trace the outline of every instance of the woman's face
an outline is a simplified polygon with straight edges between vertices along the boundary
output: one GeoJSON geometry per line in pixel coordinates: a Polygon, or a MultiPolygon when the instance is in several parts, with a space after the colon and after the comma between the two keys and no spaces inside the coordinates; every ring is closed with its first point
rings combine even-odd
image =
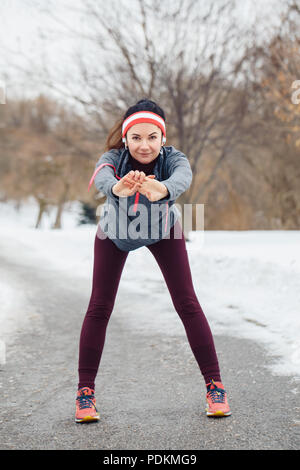
{"type": "Polygon", "coordinates": [[[126,135],[127,137],[127,143],[131,156],[137,160],[142,163],[149,163],[157,157],[160,151],[162,143],[162,132],[160,128],[154,124],[150,123],[140,123],[132,126],[128,131],[126,135]]]}

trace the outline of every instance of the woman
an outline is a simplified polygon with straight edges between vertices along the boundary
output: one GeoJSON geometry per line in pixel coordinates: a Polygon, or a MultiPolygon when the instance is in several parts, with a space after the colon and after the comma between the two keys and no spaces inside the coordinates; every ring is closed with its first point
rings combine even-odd
{"type": "Polygon", "coordinates": [[[100,157],[90,182],[89,189],[94,180],[96,188],[108,197],[104,215],[100,219],[94,245],[94,263],[92,293],[82,328],[80,337],[78,370],[79,374],[75,421],[79,423],[99,420],[95,397],[95,379],[99,366],[104,344],[107,325],[112,312],[122,271],[129,252],[145,245],[154,256],[163,274],[175,308],[183,323],[191,349],[206,383],[207,416],[227,416],[231,414],[227,400],[227,395],[221,380],[219,366],[211,331],[197,298],[194,290],[184,236],[178,219],[179,213],[174,203],[178,196],[188,189],[192,180],[192,171],[187,157],[172,146],[166,146],[166,128],[164,111],[153,101],[144,99],[128,109],[122,120],[115,125],[108,136],[106,152],[100,157]]]}

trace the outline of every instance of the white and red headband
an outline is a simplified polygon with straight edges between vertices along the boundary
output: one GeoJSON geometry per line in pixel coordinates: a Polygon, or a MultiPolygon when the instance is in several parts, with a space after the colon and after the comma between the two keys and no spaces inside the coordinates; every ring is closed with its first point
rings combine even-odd
{"type": "Polygon", "coordinates": [[[162,117],[155,113],[147,111],[140,111],[131,115],[124,120],[122,126],[122,140],[125,144],[126,141],[125,136],[130,127],[136,124],[141,123],[146,123],[144,122],[152,123],[158,126],[162,131],[163,135],[163,139],[162,143],[166,143],[166,128],[164,119],[162,117]]]}

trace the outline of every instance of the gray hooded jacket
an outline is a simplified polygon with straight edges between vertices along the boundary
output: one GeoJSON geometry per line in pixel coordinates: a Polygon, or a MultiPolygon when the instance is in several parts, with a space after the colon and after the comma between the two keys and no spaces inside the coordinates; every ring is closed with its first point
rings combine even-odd
{"type": "Polygon", "coordinates": [[[101,156],[96,164],[95,170],[89,184],[89,190],[94,180],[96,188],[108,197],[102,208],[99,224],[101,229],[115,244],[121,251],[131,251],[143,246],[150,245],[157,242],[163,238],[168,238],[171,227],[175,224],[180,214],[175,204],[176,199],[189,188],[192,181],[192,173],[190,164],[185,154],[171,146],[163,146],[160,152],[152,172],[156,176],[155,180],[162,182],[167,188],[169,193],[166,197],[154,202],[149,201],[147,197],[139,193],[126,197],[118,197],[112,193],[112,187],[124,176],[133,169],[129,157],[129,150],[124,148],[120,149],[112,149],[106,152],[101,156]]]}

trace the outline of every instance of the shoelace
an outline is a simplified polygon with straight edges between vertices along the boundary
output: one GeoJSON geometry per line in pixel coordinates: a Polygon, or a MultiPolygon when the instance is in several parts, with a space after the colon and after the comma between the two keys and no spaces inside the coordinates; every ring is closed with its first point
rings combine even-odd
{"type": "Polygon", "coordinates": [[[87,408],[94,407],[96,411],[98,411],[97,410],[92,400],[95,397],[92,395],[81,395],[83,396],[79,396],[75,399],[79,402],[79,408],[82,409],[87,408]]]}
{"type": "Polygon", "coordinates": [[[208,394],[211,398],[214,404],[215,403],[224,403],[225,401],[225,390],[220,388],[215,387],[215,388],[208,391],[208,394]]]}

